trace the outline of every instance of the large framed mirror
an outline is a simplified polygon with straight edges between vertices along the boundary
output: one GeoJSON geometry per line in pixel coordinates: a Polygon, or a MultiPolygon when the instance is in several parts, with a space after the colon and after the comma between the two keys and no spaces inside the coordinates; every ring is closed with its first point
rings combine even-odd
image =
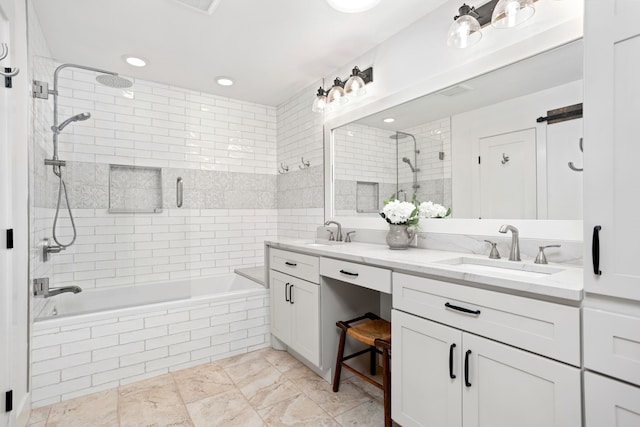
{"type": "Polygon", "coordinates": [[[382,207],[382,200],[392,195],[410,200],[414,194],[420,202],[430,200],[452,208],[452,219],[581,220],[582,216],[582,74],[583,44],[579,40],[374,114],[330,130],[330,164],[327,181],[329,197],[327,217],[372,219],[382,207]]]}

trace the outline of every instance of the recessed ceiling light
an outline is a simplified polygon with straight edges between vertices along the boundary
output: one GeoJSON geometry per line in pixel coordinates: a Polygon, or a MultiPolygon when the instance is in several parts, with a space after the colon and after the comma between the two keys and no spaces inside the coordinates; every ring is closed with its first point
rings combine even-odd
{"type": "Polygon", "coordinates": [[[216,80],[219,85],[226,86],[230,86],[234,84],[233,78],[222,76],[221,77],[217,77],[216,80]]]}
{"type": "Polygon", "coordinates": [[[378,4],[381,0],[327,0],[330,6],[337,10],[341,12],[348,13],[356,13],[363,12],[372,8],[378,4]]]}
{"type": "Polygon", "coordinates": [[[122,57],[128,64],[137,67],[143,67],[147,65],[148,61],[140,57],[138,57],[130,55],[126,55],[122,57]]]}
{"type": "Polygon", "coordinates": [[[396,120],[393,118],[385,118],[383,121],[386,123],[392,123],[396,120]]]}

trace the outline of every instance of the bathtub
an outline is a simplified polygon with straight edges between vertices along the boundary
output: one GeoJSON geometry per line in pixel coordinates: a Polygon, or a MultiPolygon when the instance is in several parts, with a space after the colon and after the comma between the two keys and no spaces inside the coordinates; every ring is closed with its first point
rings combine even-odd
{"type": "Polygon", "coordinates": [[[258,283],[236,274],[222,275],[138,286],[90,290],[77,294],[62,294],[51,298],[43,312],[34,322],[31,357],[32,407],[39,407],[174,371],[270,346],[268,290],[258,283]]]}

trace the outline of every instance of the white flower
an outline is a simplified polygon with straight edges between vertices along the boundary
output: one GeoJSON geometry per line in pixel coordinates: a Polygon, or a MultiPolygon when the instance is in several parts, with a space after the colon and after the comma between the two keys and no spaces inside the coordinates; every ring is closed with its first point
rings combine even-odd
{"type": "Polygon", "coordinates": [[[405,224],[416,217],[412,218],[412,214],[416,207],[413,203],[395,200],[393,200],[386,204],[383,208],[382,212],[389,223],[394,224],[405,224]]]}
{"type": "Polygon", "coordinates": [[[443,218],[449,215],[450,211],[442,205],[428,201],[427,202],[423,202],[419,205],[418,209],[419,209],[420,216],[427,218],[443,218]]]}

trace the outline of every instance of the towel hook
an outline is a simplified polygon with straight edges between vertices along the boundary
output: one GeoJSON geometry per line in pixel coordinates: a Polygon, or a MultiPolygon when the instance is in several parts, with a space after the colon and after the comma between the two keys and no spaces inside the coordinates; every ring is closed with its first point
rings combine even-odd
{"type": "Polygon", "coordinates": [[[301,157],[301,161],[302,165],[299,165],[299,169],[305,169],[310,167],[310,161],[304,161],[304,157],[301,157]]]}
{"type": "MultiPolygon", "coordinates": [[[[579,168],[575,166],[573,162],[568,162],[568,167],[572,170],[578,172],[582,172],[583,170],[583,168],[579,168]]],[[[579,147],[581,152],[583,152],[583,138],[581,137],[579,141],[579,147]]]]}
{"type": "Polygon", "coordinates": [[[506,153],[502,153],[502,158],[501,162],[503,165],[509,162],[510,158],[506,153]]]}
{"type": "Polygon", "coordinates": [[[281,174],[287,173],[289,170],[289,166],[285,166],[282,161],[279,167],[278,172],[281,174]]]}
{"type": "Polygon", "coordinates": [[[10,70],[8,71],[0,71],[0,75],[4,76],[5,77],[13,77],[19,74],[20,70],[17,66],[16,68],[5,68],[5,70],[10,70]]]}

